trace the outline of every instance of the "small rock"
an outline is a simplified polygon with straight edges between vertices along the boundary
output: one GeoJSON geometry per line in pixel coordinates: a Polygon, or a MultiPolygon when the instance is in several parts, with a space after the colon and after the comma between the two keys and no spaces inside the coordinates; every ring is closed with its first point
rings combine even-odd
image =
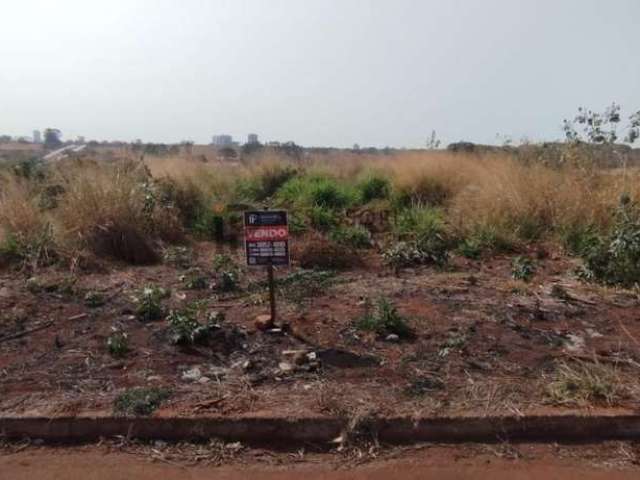
{"type": "Polygon", "coordinates": [[[388,342],[396,343],[399,342],[399,336],[396,334],[390,334],[384,339],[388,342]]]}
{"type": "Polygon", "coordinates": [[[162,378],[161,377],[157,375],[153,375],[146,378],[146,381],[151,382],[161,381],[162,378]]]}
{"type": "Polygon", "coordinates": [[[288,362],[280,362],[278,366],[280,370],[284,373],[289,373],[293,371],[294,370],[294,366],[290,363],[288,362]]]}
{"type": "Polygon", "coordinates": [[[7,298],[11,296],[11,292],[7,287],[4,287],[0,288],[0,297],[5,298],[7,298]]]}
{"type": "Polygon", "coordinates": [[[209,383],[212,380],[209,377],[203,376],[198,379],[198,383],[203,384],[209,383]]]}
{"type": "Polygon", "coordinates": [[[254,322],[255,328],[261,331],[266,331],[273,328],[274,323],[270,315],[263,314],[257,316],[254,322]]]}
{"type": "Polygon", "coordinates": [[[158,449],[162,449],[166,447],[167,445],[167,443],[161,440],[157,440],[155,441],[154,442],[154,447],[158,449]]]}
{"type": "Polygon", "coordinates": [[[283,334],[283,330],[280,328],[272,328],[268,330],[267,329],[266,333],[274,335],[279,335],[283,334]]]}
{"type": "Polygon", "coordinates": [[[584,338],[578,335],[572,334],[567,334],[567,339],[565,343],[565,347],[566,351],[574,353],[581,352],[585,346],[585,342],[584,338]]]}
{"type": "Polygon", "coordinates": [[[307,354],[307,359],[310,361],[317,361],[318,357],[316,352],[311,352],[307,354]]]}
{"type": "Polygon", "coordinates": [[[202,376],[202,374],[200,368],[196,367],[193,368],[186,371],[182,373],[182,379],[186,381],[198,381],[202,376]]]}
{"type": "Polygon", "coordinates": [[[247,360],[242,363],[242,368],[244,371],[248,371],[249,370],[253,367],[253,362],[252,364],[251,360],[247,360]]]}

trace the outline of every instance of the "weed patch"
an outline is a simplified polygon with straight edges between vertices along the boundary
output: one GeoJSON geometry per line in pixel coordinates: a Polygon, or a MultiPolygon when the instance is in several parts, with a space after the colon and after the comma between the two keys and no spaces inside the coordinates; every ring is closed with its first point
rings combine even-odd
{"type": "Polygon", "coordinates": [[[394,305],[385,298],[379,298],[373,309],[367,301],[365,314],[356,323],[356,327],[365,331],[370,331],[382,336],[393,334],[397,335],[401,338],[412,338],[413,332],[409,326],[406,319],[399,313],[394,305]]]}
{"type": "Polygon", "coordinates": [[[136,304],[136,314],[139,319],[144,322],[152,321],[161,319],[165,311],[162,305],[162,300],[168,297],[170,293],[167,289],[153,285],[149,285],[142,289],[142,291],[133,299],[136,304]]]}
{"type": "Polygon", "coordinates": [[[160,407],[163,402],[170,398],[171,394],[170,390],[163,388],[135,388],[127,390],[116,397],[114,404],[114,413],[122,415],[126,415],[147,416],[152,414],[156,409],[160,407]]]}
{"type": "Polygon", "coordinates": [[[115,358],[123,358],[129,351],[129,346],[128,335],[123,332],[114,332],[108,337],[107,342],[107,348],[111,356],[115,358]]]}
{"type": "Polygon", "coordinates": [[[513,259],[512,264],[512,278],[516,280],[521,280],[527,282],[531,279],[534,274],[536,269],[534,264],[532,260],[528,257],[524,256],[518,256],[513,259]]]}

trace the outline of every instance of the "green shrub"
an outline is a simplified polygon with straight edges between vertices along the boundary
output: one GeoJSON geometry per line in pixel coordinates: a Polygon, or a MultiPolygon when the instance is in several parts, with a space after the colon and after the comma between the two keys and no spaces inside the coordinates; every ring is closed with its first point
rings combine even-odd
{"type": "Polygon", "coordinates": [[[114,412],[123,415],[129,415],[146,416],[152,414],[164,402],[171,396],[170,390],[163,388],[152,387],[150,388],[137,388],[129,389],[117,396],[114,402],[114,412]]]}
{"type": "Polygon", "coordinates": [[[394,305],[385,298],[380,298],[377,302],[372,312],[368,305],[367,310],[362,318],[359,319],[356,323],[357,328],[367,331],[371,331],[381,336],[391,334],[395,334],[402,338],[407,338],[412,337],[413,333],[405,318],[398,313],[394,305]]]}
{"type": "Polygon", "coordinates": [[[307,215],[308,216],[310,225],[319,231],[327,231],[337,226],[338,220],[336,213],[332,210],[319,205],[314,205],[308,210],[307,215]]]}
{"type": "Polygon", "coordinates": [[[164,310],[161,301],[169,296],[169,291],[161,287],[151,285],[147,285],[134,299],[136,306],[136,314],[139,319],[145,322],[159,320],[164,314],[164,310]]]}
{"type": "Polygon", "coordinates": [[[583,225],[580,224],[563,227],[560,231],[560,239],[566,251],[572,255],[581,256],[586,254],[595,247],[597,247],[600,241],[600,236],[596,228],[590,225],[583,225]]]}
{"type": "Polygon", "coordinates": [[[369,231],[365,228],[361,226],[343,226],[335,229],[331,232],[330,237],[333,241],[346,246],[354,248],[367,248],[371,247],[371,240],[369,231]]]}
{"type": "Polygon", "coordinates": [[[129,346],[128,337],[126,333],[122,332],[115,332],[109,336],[107,340],[107,348],[109,352],[113,357],[117,358],[121,358],[125,356],[129,351],[129,346]]]}
{"type": "Polygon", "coordinates": [[[385,199],[389,198],[391,191],[391,182],[386,178],[380,176],[372,175],[358,183],[357,188],[362,203],[367,203],[373,200],[380,199],[385,199]]]}
{"type": "Polygon", "coordinates": [[[396,268],[418,264],[434,264],[440,266],[444,265],[448,262],[449,242],[445,230],[441,212],[433,208],[419,206],[403,210],[396,217],[394,225],[394,234],[400,240],[391,246],[383,255],[386,261],[396,268]]]}
{"type": "Polygon", "coordinates": [[[444,230],[443,214],[440,210],[420,205],[418,205],[401,210],[395,217],[393,227],[394,234],[401,240],[411,238],[429,237],[435,234],[442,234],[444,230]]]}
{"type": "Polygon", "coordinates": [[[168,317],[171,343],[175,345],[190,345],[198,343],[205,343],[208,339],[214,325],[202,325],[197,319],[197,312],[196,308],[191,307],[178,311],[171,311],[168,317]]]}
{"type": "Polygon", "coordinates": [[[530,258],[525,256],[518,256],[513,259],[512,266],[512,277],[517,280],[529,281],[535,272],[535,266],[530,258]]]}
{"type": "Polygon", "coordinates": [[[330,209],[340,209],[345,208],[355,203],[357,194],[355,190],[348,186],[340,184],[337,180],[330,177],[319,175],[307,175],[309,176],[295,177],[286,182],[278,191],[277,196],[280,201],[286,204],[299,207],[308,207],[318,206],[330,209]]]}
{"type": "Polygon", "coordinates": [[[640,282],[640,210],[635,206],[629,203],[622,203],[616,214],[615,224],[610,234],[606,236],[593,241],[583,254],[584,264],[580,274],[585,279],[611,285],[619,285],[625,287],[632,287],[640,282]]]}

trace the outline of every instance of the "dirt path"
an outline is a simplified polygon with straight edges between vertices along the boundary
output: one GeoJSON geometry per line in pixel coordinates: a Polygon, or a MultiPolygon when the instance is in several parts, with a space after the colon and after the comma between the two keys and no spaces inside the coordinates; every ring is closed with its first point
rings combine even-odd
{"type": "Polygon", "coordinates": [[[174,480],[194,480],[215,479],[238,480],[249,478],[273,480],[291,480],[303,477],[307,480],[337,480],[436,479],[517,480],[540,479],[619,480],[640,478],[638,470],[632,466],[605,462],[596,466],[588,455],[572,453],[569,457],[549,455],[549,451],[543,452],[537,457],[524,460],[512,460],[484,454],[468,456],[464,447],[434,448],[403,455],[399,458],[380,460],[358,466],[337,461],[336,456],[297,463],[289,457],[272,462],[243,461],[232,466],[210,467],[203,466],[185,467],[176,463],[150,462],[148,457],[119,452],[108,453],[96,447],[77,449],[28,449],[15,454],[0,453],[0,480],[51,480],[55,479],[74,480],[174,480]]]}

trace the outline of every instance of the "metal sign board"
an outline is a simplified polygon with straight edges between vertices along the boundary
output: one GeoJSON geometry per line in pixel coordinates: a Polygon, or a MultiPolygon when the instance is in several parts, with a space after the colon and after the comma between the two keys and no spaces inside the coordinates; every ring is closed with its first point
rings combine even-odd
{"type": "Polygon", "coordinates": [[[249,211],[244,213],[245,237],[245,247],[247,263],[250,266],[285,265],[289,265],[289,239],[287,211],[266,211],[249,211]]]}

